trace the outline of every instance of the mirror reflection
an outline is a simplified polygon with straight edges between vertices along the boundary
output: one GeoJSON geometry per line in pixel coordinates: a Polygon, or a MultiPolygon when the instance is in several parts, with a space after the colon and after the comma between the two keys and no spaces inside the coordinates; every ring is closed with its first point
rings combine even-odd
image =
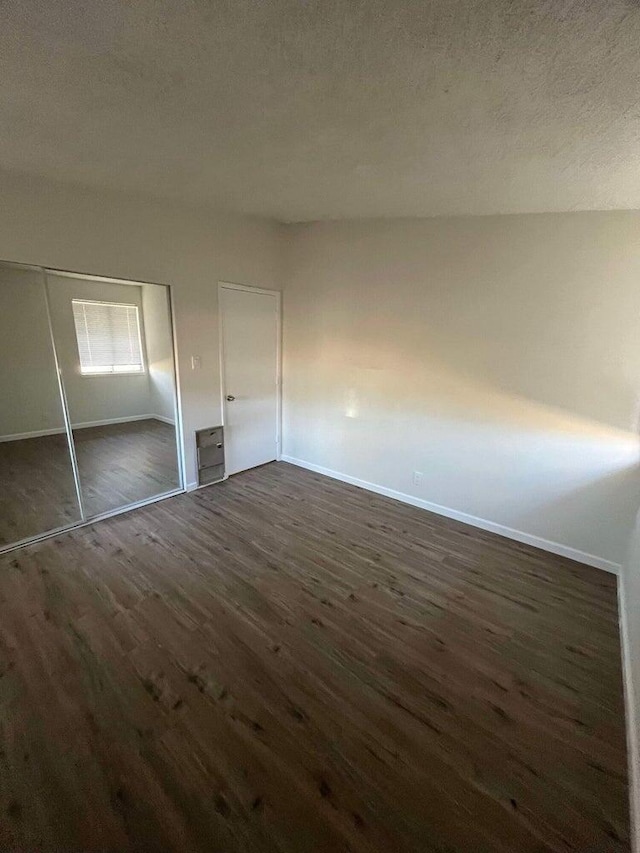
{"type": "Polygon", "coordinates": [[[43,271],[0,265],[0,401],[0,547],[61,527],[78,522],[81,518],[49,325],[43,271]]]}
{"type": "Polygon", "coordinates": [[[73,275],[47,273],[47,283],[52,325],[72,428],[84,509],[87,516],[94,516],[176,489],[179,484],[174,417],[175,404],[173,350],[167,287],[159,285],[97,281],[73,275]]]}
{"type": "Polygon", "coordinates": [[[0,339],[2,408],[0,414],[0,549],[10,544],[166,494],[181,488],[176,431],[176,395],[169,290],[166,286],[110,280],[12,265],[0,265],[0,339]]]}

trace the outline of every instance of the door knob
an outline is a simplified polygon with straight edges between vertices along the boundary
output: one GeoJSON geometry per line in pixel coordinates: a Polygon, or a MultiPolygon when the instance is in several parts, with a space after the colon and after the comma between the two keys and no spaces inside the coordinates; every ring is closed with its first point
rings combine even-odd
{"type": "Polygon", "coordinates": [[[230,402],[235,400],[235,396],[231,395],[227,395],[226,398],[226,400],[230,402]]]}

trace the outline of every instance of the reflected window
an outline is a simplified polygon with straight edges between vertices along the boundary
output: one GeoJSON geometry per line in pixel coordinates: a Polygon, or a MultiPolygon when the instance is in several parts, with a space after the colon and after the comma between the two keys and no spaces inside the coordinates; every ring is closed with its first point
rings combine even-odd
{"type": "Polygon", "coordinates": [[[87,375],[143,373],[145,369],[142,348],[139,311],[137,305],[73,299],[72,304],[81,373],[87,375]]]}

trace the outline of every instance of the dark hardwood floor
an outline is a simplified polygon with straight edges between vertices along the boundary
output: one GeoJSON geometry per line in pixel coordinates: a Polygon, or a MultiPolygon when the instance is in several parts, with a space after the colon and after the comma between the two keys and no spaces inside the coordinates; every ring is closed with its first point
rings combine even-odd
{"type": "Polygon", "coordinates": [[[504,853],[629,851],[624,722],[614,577],[287,465],[275,463],[220,483],[0,557],[0,849],[19,851],[262,851],[504,853]]]}
{"type": "MultiPolygon", "coordinates": [[[[179,487],[174,427],[154,419],[73,430],[86,515],[94,516],[179,487]]],[[[67,441],[65,435],[53,435],[0,443],[0,547],[81,520],[67,441]]]]}

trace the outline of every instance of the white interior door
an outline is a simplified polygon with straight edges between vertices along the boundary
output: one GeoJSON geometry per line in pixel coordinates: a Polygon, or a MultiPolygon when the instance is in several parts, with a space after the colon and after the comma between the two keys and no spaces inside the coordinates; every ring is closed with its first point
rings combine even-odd
{"type": "Polygon", "coordinates": [[[224,414],[225,463],[226,473],[230,475],[274,460],[278,457],[279,374],[278,369],[279,307],[279,295],[274,292],[238,288],[221,284],[219,290],[222,348],[222,383],[224,414]]]}

